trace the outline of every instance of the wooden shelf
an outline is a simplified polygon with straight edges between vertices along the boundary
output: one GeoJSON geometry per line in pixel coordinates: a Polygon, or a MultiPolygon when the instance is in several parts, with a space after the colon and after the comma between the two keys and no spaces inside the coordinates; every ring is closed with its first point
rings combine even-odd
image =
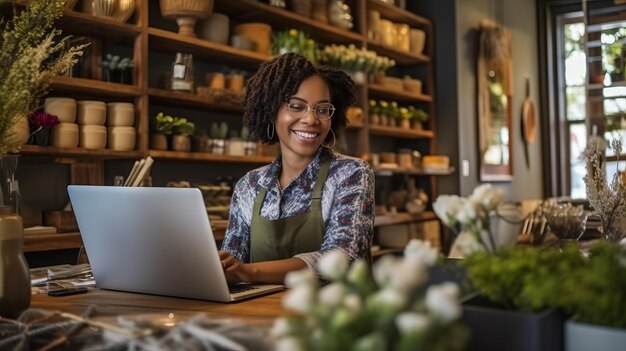
{"type": "Polygon", "coordinates": [[[271,59],[269,55],[264,55],[254,52],[240,49],[225,45],[193,37],[185,36],[166,30],[155,28],[148,28],[149,42],[149,48],[152,50],[175,53],[178,52],[183,52],[191,54],[196,58],[202,59],[222,64],[228,62],[229,65],[238,66],[243,66],[249,69],[256,70],[261,63],[271,59]]]}
{"type": "Polygon", "coordinates": [[[367,45],[368,49],[375,51],[379,55],[386,56],[396,61],[396,64],[400,66],[429,63],[431,59],[427,56],[422,54],[416,54],[408,52],[398,50],[392,47],[382,44],[369,41],[368,40],[367,45]]]}
{"type": "Polygon", "coordinates": [[[271,24],[273,31],[293,29],[303,30],[311,36],[314,40],[329,43],[347,44],[352,43],[359,44],[363,42],[363,36],[357,33],[339,28],[323,22],[312,19],[290,11],[257,1],[243,0],[217,0],[215,3],[215,12],[227,14],[231,19],[240,22],[259,22],[271,24]]]}
{"type": "Polygon", "coordinates": [[[74,148],[57,148],[49,146],[25,145],[20,149],[20,154],[25,155],[36,155],[58,157],[76,157],[102,159],[125,159],[140,158],[144,157],[145,153],[140,151],[117,151],[106,149],[96,149],[74,148]]]}
{"type": "Polygon", "coordinates": [[[419,222],[432,220],[436,220],[437,218],[434,212],[430,211],[426,211],[418,214],[413,214],[402,212],[392,215],[376,216],[374,225],[375,227],[388,225],[409,223],[414,222],[419,222]]]}
{"type": "Polygon", "coordinates": [[[435,134],[431,131],[427,130],[422,130],[404,129],[397,127],[391,127],[371,125],[370,124],[369,129],[371,135],[385,136],[388,137],[410,139],[416,139],[433,138],[435,134]]]}
{"type": "Polygon", "coordinates": [[[399,7],[385,3],[379,0],[369,0],[367,4],[369,10],[375,10],[380,12],[382,18],[388,19],[394,22],[405,23],[412,27],[425,27],[431,25],[431,21],[427,19],[405,10],[399,7]]]}
{"type": "Polygon", "coordinates": [[[108,19],[100,18],[76,11],[65,9],[64,16],[59,19],[58,26],[66,32],[79,33],[83,36],[93,36],[102,38],[129,37],[138,36],[141,32],[141,28],[137,25],[126,23],[122,23],[108,19]]]}
{"type": "Polygon", "coordinates": [[[346,126],[346,129],[355,130],[359,129],[363,129],[365,127],[364,123],[360,122],[362,123],[351,123],[346,126]]]}
{"type": "Polygon", "coordinates": [[[25,236],[24,241],[24,252],[35,252],[70,249],[78,249],[83,245],[80,233],[73,233],[39,234],[30,234],[25,236]]]}
{"type": "Polygon", "coordinates": [[[53,79],[52,90],[52,94],[61,93],[72,93],[81,96],[104,96],[108,98],[129,98],[141,96],[142,92],[138,86],[113,83],[97,80],[81,78],[77,78],[64,76],[60,76],[53,79]]]}
{"type": "Polygon", "coordinates": [[[423,94],[417,94],[406,92],[407,91],[392,90],[380,85],[376,84],[368,84],[368,90],[370,98],[393,100],[400,102],[415,102],[413,101],[432,102],[432,96],[423,94]]]}
{"type": "Polygon", "coordinates": [[[244,164],[267,164],[272,162],[276,158],[272,156],[234,156],[214,154],[209,153],[168,151],[154,150],[150,150],[149,155],[155,159],[187,161],[210,162],[235,163],[244,164]]]}
{"type": "Polygon", "coordinates": [[[161,89],[151,88],[148,91],[151,103],[161,103],[173,106],[184,107],[184,108],[191,107],[206,109],[211,109],[209,110],[244,114],[243,113],[245,110],[242,106],[230,104],[218,104],[210,102],[204,97],[199,95],[187,93],[175,92],[161,89]]]}
{"type": "Polygon", "coordinates": [[[442,172],[424,171],[419,169],[415,169],[401,168],[374,168],[374,172],[379,176],[390,176],[395,174],[402,175],[430,176],[437,175],[452,175],[455,169],[452,166],[448,171],[442,172]]]}

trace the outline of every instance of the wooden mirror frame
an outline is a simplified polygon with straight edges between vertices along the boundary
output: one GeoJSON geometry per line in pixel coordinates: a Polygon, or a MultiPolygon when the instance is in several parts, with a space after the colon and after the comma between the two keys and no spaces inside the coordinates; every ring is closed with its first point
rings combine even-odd
{"type": "Polygon", "coordinates": [[[513,93],[512,88],[513,82],[510,37],[510,30],[486,20],[480,22],[477,64],[478,134],[478,156],[480,167],[480,181],[511,181],[513,177],[513,166],[512,97],[513,93]],[[487,160],[487,153],[494,153],[500,161],[487,160]]]}

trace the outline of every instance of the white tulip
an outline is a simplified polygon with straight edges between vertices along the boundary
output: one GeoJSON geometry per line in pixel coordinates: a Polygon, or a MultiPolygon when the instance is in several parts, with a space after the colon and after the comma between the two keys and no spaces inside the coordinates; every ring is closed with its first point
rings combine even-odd
{"type": "Polygon", "coordinates": [[[396,326],[397,326],[401,334],[408,334],[414,332],[420,332],[425,330],[429,326],[430,322],[430,318],[426,315],[421,313],[411,312],[403,312],[398,315],[395,319],[396,326]]]}
{"type": "Polygon", "coordinates": [[[288,273],[285,278],[285,286],[288,288],[295,288],[302,285],[311,286],[315,286],[318,282],[317,278],[311,270],[307,268],[308,269],[304,269],[297,271],[293,271],[288,273]]]}
{"type": "Polygon", "coordinates": [[[333,307],[339,305],[343,298],[346,293],[346,289],[343,284],[339,283],[332,283],[327,285],[320,289],[318,297],[319,301],[324,304],[333,307]]]}
{"type": "Polygon", "coordinates": [[[490,184],[484,184],[475,188],[472,194],[469,198],[469,200],[477,205],[483,206],[487,211],[489,211],[495,208],[503,201],[505,194],[502,189],[493,188],[490,184]]]}
{"type": "Polygon", "coordinates": [[[307,313],[312,309],[315,296],[314,289],[310,287],[305,285],[301,285],[294,288],[288,291],[282,301],[284,307],[290,310],[301,313],[307,313]]]}
{"type": "Polygon", "coordinates": [[[427,310],[441,320],[442,322],[447,323],[451,322],[457,319],[461,316],[461,307],[459,301],[459,287],[454,283],[447,282],[442,284],[429,287],[426,294],[425,302],[427,310]]]}
{"type": "Polygon", "coordinates": [[[346,274],[349,266],[349,259],[347,254],[343,250],[339,249],[335,249],[324,254],[320,259],[318,263],[318,269],[321,274],[325,277],[332,280],[337,280],[346,274]]]}
{"type": "Polygon", "coordinates": [[[477,252],[485,251],[485,249],[472,233],[465,231],[461,231],[454,242],[451,251],[450,258],[459,258],[468,257],[477,252]],[[451,254],[454,252],[456,254],[451,254]]]}
{"type": "Polygon", "coordinates": [[[288,337],[284,338],[281,338],[276,341],[275,346],[275,351],[304,351],[304,350],[303,346],[299,340],[293,337],[288,337]]]}
{"type": "Polygon", "coordinates": [[[461,205],[456,214],[456,219],[459,223],[464,224],[468,224],[472,221],[476,219],[477,215],[477,210],[476,212],[475,204],[470,201],[466,199],[462,199],[461,205]]]}
{"type": "Polygon", "coordinates": [[[411,262],[404,260],[397,260],[391,271],[389,285],[393,288],[401,291],[408,292],[420,285],[427,279],[427,275],[426,266],[422,264],[412,264],[411,262]]]}
{"type": "Polygon", "coordinates": [[[433,204],[433,209],[437,216],[442,222],[448,226],[451,226],[450,217],[454,218],[461,205],[461,198],[456,195],[439,195],[433,204]]]}
{"type": "Polygon", "coordinates": [[[412,239],[407,245],[404,250],[404,256],[406,260],[414,264],[423,264],[429,266],[431,266],[435,264],[439,255],[439,251],[431,246],[430,242],[414,239],[412,239]]]}
{"type": "Polygon", "coordinates": [[[391,279],[392,273],[398,259],[390,255],[381,257],[374,265],[373,268],[373,276],[375,280],[379,286],[384,286],[388,285],[391,279]]]}
{"type": "Polygon", "coordinates": [[[289,335],[291,329],[287,318],[277,318],[274,322],[272,327],[270,331],[270,335],[276,338],[277,338],[289,335]]]}
{"type": "Polygon", "coordinates": [[[398,311],[402,309],[406,305],[407,301],[407,296],[403,293],[397,290],[390,288],[385,288],[380,290],[368,298],[368,302],[378,306],[381,306],[385,308],[389,308],[393,310],[398,311]]]}

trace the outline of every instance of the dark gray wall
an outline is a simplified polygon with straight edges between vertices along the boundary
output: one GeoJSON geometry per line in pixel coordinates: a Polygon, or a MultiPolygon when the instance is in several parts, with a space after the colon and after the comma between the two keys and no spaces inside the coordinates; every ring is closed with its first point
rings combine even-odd
{"type": "Polygon", "coordinates": [[[539,89],[537,24],[535,0],[441,0],[412,5],[417,12],[431,19],[435,25],[436,47],[437,120],[438,152],[450,155],[452,164],[458,169],[453,179],[441,178],[438,192],[468,195],[479,183],[478,160],[476,86],[476,31],[481,20],[489,19],[508,27],[512,33],[512,48],[514,83],[514,92],[512,100],[513,116],[513,180],[509,182],[498,182],[493,185],[503,188],[507,193],[508,200],[516,201],[543,197],[540,134],[539,130],[534,144],[529,146],[530,162],[530,169],[526,168],[520,129],[521,108],[525,95],[525,76],[529,75],[531,83],[531,94],[538,112],[539,89]],[[462,172],[463,159],[469,162],[469,175],[464,176],[462,172]]]}

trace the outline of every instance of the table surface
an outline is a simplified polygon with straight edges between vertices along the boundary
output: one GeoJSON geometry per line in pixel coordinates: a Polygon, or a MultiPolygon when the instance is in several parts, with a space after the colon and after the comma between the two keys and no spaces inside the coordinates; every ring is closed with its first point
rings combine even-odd
{"type": "Polygon", "coordinates": [[[200,313],[204,313],[211,317],[237,319],[247,323],[270,326],[276,317],[287,313],[282,307],[282,299],[285,292],[274,293],[234,303],[221,303],[198,300],[113,291],[94,288],[85,294],[59,297],[51,297],[44,294],[32,295],[31,308],[40,308],[50,310],[57,310],[80,315],[90,306],[96,306],[96,316],[101,317],[136,314],[167,314],[171,313],[190,316],[200,313]]]}

